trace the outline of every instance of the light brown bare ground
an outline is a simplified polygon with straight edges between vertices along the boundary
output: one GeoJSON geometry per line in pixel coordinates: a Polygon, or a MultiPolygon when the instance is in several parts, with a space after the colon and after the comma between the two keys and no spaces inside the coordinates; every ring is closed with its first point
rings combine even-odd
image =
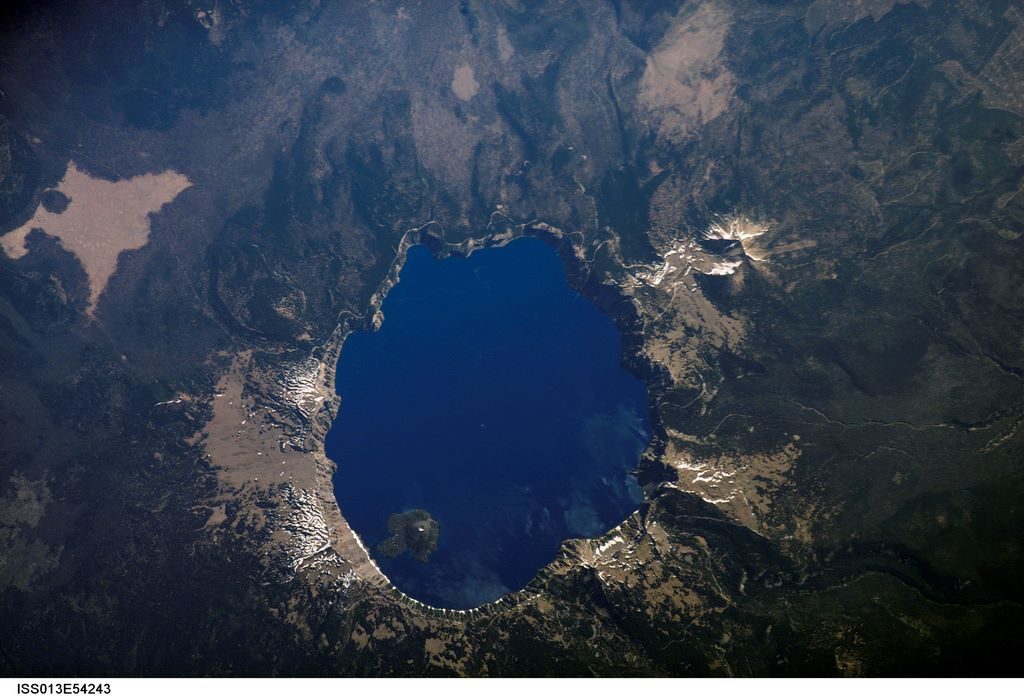
{"type": "Polygon", "coordinates": [[[497,42],[500,60],[505,64],[514,54],[514,48],[509,39],[507,33],[507,31],[504,26],[499,26],[497,30],[497,42]]]}
{"type": "Polygon", "coordinates": [[[661,44],[648,57],[641,85],[640,99],[660,136],[672,140],[683,139],[698,127],[714,119],[727,109],[734,94],[735,78],[720,58],[726,33],[730,23],[729,13],[717,2],[711,0],[692,10],[689,5],[683,10],[661,44]]]}
{"type": "Polygon", "coordinates": [[[451,86],[457,97],[463,101],[468,101],[476,95],[479,89],[479,83],[476,81],[473,68],[469,64],[464,64],[457,68],[454,74],[451,86]]]}
{"type": "MultiPolygon", "coordinates": [[[[246,381],[251,369],[252,351],[244,351],[235,357],[230,368],[219,381],[213,401],[213,417],[193,438],[192,443],[201,443],[216,473],[220,485],[217,495],[208,502],[213,511],[207,527],[215,527],[227,520],[218,511],[230,502],[241,502],[240,514],[260,527],[269,526],[271,543],[286,547],[296,563],[328,542],[333,554],[361,579],[380,585],[388,583],[341,514],[334,497],[332,481],[333,469],[322,450],[314,454],[282,447],[285,439],[283,432],[264,418],[266,407],[258,407],[251,397],[244,396],[246,381]],[[290,523],[283,526],[268,520],[264,509],[255,503],[280,485],[290,486],[295,493],[295,501],[281,502],[278,514],[290,523]]],[[[325,377],[321,376],[318,388],[325,397],[329,388],[325,377]]]]}
{"type": "Polygon", "coordinates": [[[150,230],[150,214],[156,213],[191,184],[187,177],[174,171],[143,175],[117,181],[95,178],[78,169],[74,162],[70,162],[64,177],[56,188],[71,200],[64,213],[51,213],[40,204],[30,220],[20,227],[4,235],[0,242],[6,254],[12,258],[20,258],[28,252],[26,238],[32,230],[39,229],[58,239],[63,247],[77,256],[88,276],[90,292],[88,312],[91,314],[100,295],[117,267],[118,258],[121,252],[142,247],[147,243],[150,230]]]}
{"type": "Polygon", "coordinates": [[[785,482],[789,473],[802,453],[795,441],[772,452],[746,453],[723,452],[716,457],[706,460],[694,459],[685,440],[675,438],[671,430],[665,456],[666,461],[677,470],[677,488],[698,495],[750,529],[766,534],[770,533],[769,516],[776,492],[785,482]]]}

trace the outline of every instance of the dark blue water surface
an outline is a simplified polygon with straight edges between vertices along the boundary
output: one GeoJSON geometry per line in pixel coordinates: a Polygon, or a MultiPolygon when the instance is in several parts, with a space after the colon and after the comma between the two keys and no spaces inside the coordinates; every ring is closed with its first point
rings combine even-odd
{"type": "Polygon", "coordinates": [[[342,511],[384,572],[401,591],[425,603],[451,608],[470,608],[524,587],[540,568],[553,559],[563,539],[599,535],[620,522],[637,507],[642,495],[631,473],[650,437],[645,386],[620,366],[621,337],[610,319],[568,286],[558,255],[542,241],[526,238],[463,258],[435,259],[424,246],[412,247],[398,284],[388,294],[382,308],[385,318],[379,332],[356,332],[347,338],[340,356],[336,382],[343,404],[326,441],[326,452],[338,465],[333,485],[342,511]],[[441,525],[438,547],[425,564],[408,553],[390,559],[375,549],[386,536],[389,515],[424,508],[441,525]]]}

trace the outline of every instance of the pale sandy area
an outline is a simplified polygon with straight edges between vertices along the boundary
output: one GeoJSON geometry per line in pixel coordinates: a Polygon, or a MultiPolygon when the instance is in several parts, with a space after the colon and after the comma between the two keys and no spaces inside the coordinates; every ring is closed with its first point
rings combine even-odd
{"type": "Polygon", "coordinates": [[[140,248],[147,243],[150,230],[150,214],[157,212],[192,184],[184,175],[171,171],[155,174],[146,174],[117,181],[92,177],[70,162],[64,177],[56,188],[71,200],[64,213],[50,213],[40,203],[30,221],[0,238],[3,249],[10,258],[20,258],[28,252],[26,238],[32,230],[39,229],[58,239],[63,247],[78,257],[88,275],[90,292],[89,305],[90,312],[116,269],[119,254],[123,251],[140,248]]]}
{"type": "MultiPolygon", "coordinates": [[[[251,351],[237,355],[229,371],[219,381],[213,400],[213,417],[193,438],[193,443],[201,443],[216,473],[220,485],[217,495],[208,502],[212,512],[205,526],[211,530],[229,521],[226,508],[233,503],[239,506],[234,516],[267,531],[271,547],[284,551],[295,571],[314,560],[329,560],[335,574],[353,571],[353,577],[378,585],[386,585],[387,581],[341,514],[334,495],[332,478],[335,469],[321,449],[314,453],[296,450],[288,446],[288,438],[268,407],[258,407],[252,397],[244,395],[247,376],[251,377],[251,351]],[[271,514],[263,504],[272,497],[277,503],[271,514]]],[[[314,389],[326,393],[329,389],[324,375],[318,372],[314,389]]],[[[318,410],[321,401],[305,393],[299,399],[318,410]]]]}
{"type": "Polygon", "coordinates": [[[735,88],[735,79],[720,57],[730,21],[729,13],[716,2],[704,2],[695,11],[687,4],[660,45],[648,57],[641,83],[640,103],[648,112],[660,136],[673,140],[684,138],[698,127],[718,117],[730,104],[735,88]]]}
{"type": "Polygon", "coordinates": [[[463,101],[468,101],[474,97],[479,90],[479,84],[475,78],[473,68],[467,64],[463,64],[455,70],[451,86],[457,97],[463,101]]]}
{"type": "Polygon", "coordinates": [[[497,42],[500,60],[504,63],[511,59],[514,54],[514,49],[508,37],[507,32],[504,26],[499,26],[497,30],[497,42]]]}

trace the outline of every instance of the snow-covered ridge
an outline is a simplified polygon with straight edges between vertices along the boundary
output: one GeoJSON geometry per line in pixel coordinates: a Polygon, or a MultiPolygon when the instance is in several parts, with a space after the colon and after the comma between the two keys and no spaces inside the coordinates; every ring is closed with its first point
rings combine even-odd
{"type": "Polygon", "coordinates": [[[693,274],[717,276],[733,275],[747,262],[763,262],[768,256],[765,249],[755,241],[771,229],[771,223],[758,222],[747,216],[732,214],[715,218],[706,230],[701,231],[694,235],[677,240],[672,246],[661,252],[661,261],[632,268],[630,275],[634,283],[667,290],[682,286],[691,292],[698,290],[693,274]],[[733,240],[739,242],[738,246],[720,255],[707,250],[697,240],[733,240]]]}

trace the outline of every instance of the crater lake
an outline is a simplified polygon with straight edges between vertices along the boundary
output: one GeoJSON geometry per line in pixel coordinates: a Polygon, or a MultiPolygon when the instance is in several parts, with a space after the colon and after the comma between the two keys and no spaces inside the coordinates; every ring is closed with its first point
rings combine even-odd
{"type": "Polygon", "coordinates": [[[650,438],[646,387],[622,365],[622,337],[611,319],[568,284],[561,259],[552,247],[535,238],[520,238],[505,245],[439,261],[422,244],[410,248],[398,282],[382,301],[383,323],[376,332],[357,331],[346,337],[335,378],[342,404],[326,440],[326,453],[337,465],[333,486],[341,511],[390,581],[408,596],[434,606],[457,609],[476,607],[523,587],[556,556],[564,539],[599,536],[629,516],[643,497],[632,473],[650,438]]]}

